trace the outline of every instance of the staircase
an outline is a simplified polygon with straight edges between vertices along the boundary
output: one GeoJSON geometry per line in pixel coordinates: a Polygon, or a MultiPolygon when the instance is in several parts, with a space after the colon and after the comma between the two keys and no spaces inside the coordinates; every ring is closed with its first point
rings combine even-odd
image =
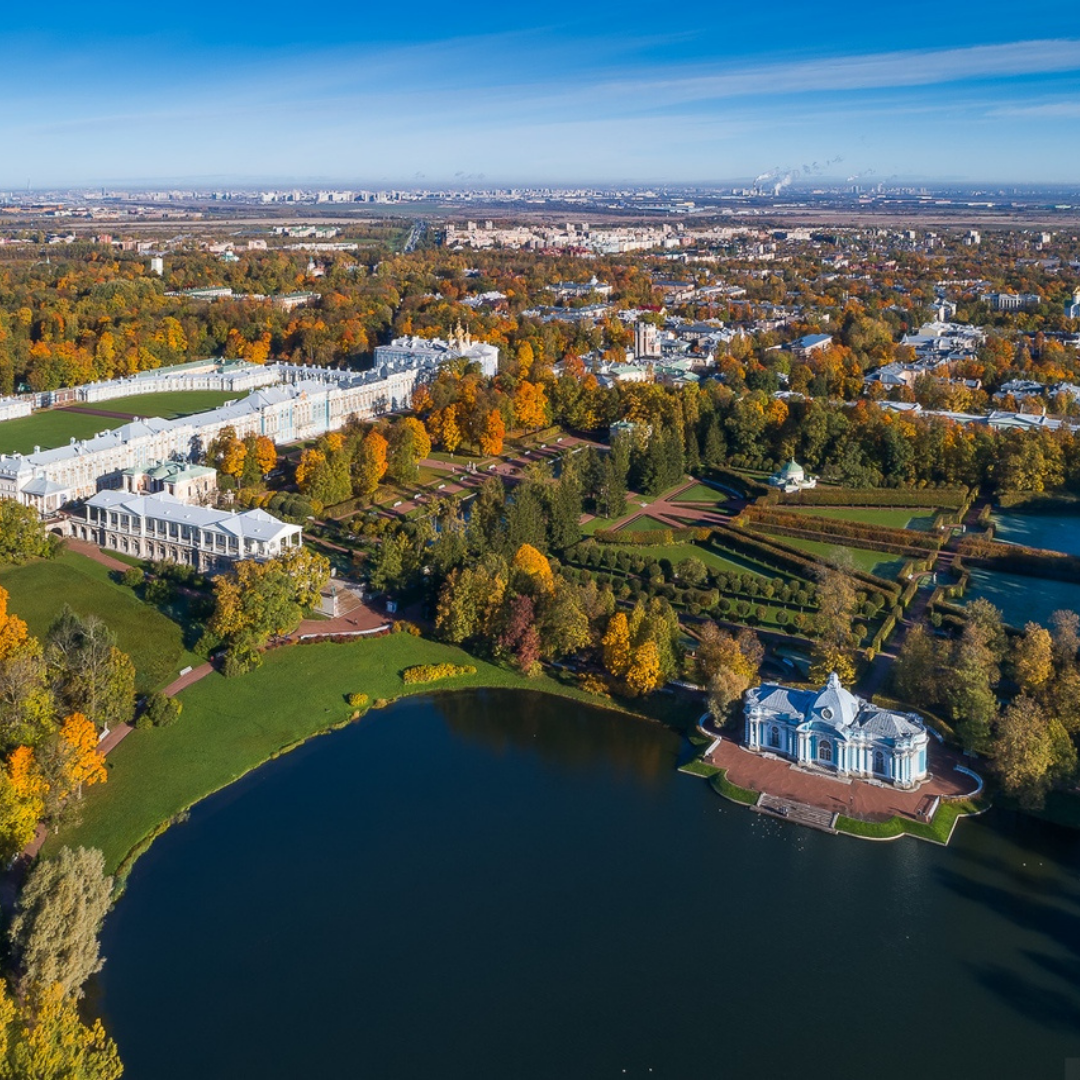
{"type": "Polygon", "coordinates": [[[836,831],[833,825],[834,815],[831,811],[801,803],[793,800],[766,794],[762,794],[757,803],[752,809],[789,821],[831,833],[836,831]]]}

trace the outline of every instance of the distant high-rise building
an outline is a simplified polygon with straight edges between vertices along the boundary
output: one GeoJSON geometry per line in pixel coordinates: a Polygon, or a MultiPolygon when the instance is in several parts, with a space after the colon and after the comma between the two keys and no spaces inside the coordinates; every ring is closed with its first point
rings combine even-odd
{"type": "Polygon", "coordinates": [[[164,272],[164,267],[163,258],[159,256],[155,256],[150,259],[150,272],[158,275],[159,276],[163,276],[164,272]]]}

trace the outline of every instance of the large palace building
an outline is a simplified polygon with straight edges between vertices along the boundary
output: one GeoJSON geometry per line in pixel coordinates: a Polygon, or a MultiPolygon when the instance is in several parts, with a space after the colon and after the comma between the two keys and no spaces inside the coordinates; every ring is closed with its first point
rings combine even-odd
{"type": "Polygon", "coordinates": [[[805,690],[767,683],[747,692],[745,700],[745,746],[754,752],[774,754],[806,767],[825,770],[840,776],[873,780],[912,789],[928,778],[928,734],[919,717],[882,709],[844,689],[834,672],[821,690],[805,690]]]}
{"type": "MultiPolygon", "coordinates": [[[[407,407],[417,384],[434,379],[442,362],[459,357],[478,364],[485,375],[496,373],[499,353],[495,346],[474,342],[461,332],[455,340],[403,338],[375,350],[375,368],[363,371],[339,370],[287,364],[195,371],[157,378],[116,380],[118,393],[147,393],[188,384],[202,386],[208,379],[228,379],[228,386],[262,384],[244,398],[200,414],[169,420],[157,418],[141,419],[87,439],[27,454],[0,455],[0,498],[14,498],[37,509],[45,517],[71,501],[88,498],[101,489],[122,487],[125,470],[145,468],[159,461],[198,461],[209,443],[225,428],[232,428],[238,438],[261,434],[280,444],[312,439],[345,426],[350,418],[368,419],[407,407]]],[[[107,400],[105,384],[94,384],[87,400],[107,400]]]]}

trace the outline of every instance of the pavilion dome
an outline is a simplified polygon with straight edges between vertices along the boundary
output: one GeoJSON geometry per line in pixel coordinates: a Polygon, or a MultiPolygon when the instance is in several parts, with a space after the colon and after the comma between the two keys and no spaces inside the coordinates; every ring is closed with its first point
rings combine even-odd
{"type": "Polygon", "coordinates": [[[784,480],[793,480],[802,481],[805,477],[805,473],[803,467],[792,458],[783,467],[780,471],[780,477],[784,480]]]}
{"type": "Polygon", "coordinates": [[[859,710],[859,701],[853,694],[842,686],[837,673],[833,672],[829,677],[825,687],[817,694],[811,707],[812,716],[838,729],[850,727],[854,722],[859,710]]]}

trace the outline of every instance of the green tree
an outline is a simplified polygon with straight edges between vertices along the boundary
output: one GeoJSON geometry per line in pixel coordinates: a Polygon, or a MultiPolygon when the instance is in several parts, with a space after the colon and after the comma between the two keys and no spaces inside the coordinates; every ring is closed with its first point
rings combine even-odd
{"type": "Polygon", "coordinates": [[[1023,806],[1034,809],[1041,808],[1053,782],[1074,773],[1077,762],[1076,750],[1066,730],[1056,718],[1048,716],[1035,699],[1021,693],[1004,711],[997,723],[992,747],[995,763],[1005,790],[1019,799],[1023,806]]]}
{"type": "Polygon", "coordinates": [[[0,498],[0,563],[10,563],[21,564],[35,558],[49,557],[57,551],[56,543],[47,532],[36,510],[10,498],[0,498]]]}
{"type": "Polygon", "coordinates": [[[98,934],[110,904],[113,879],[105,875],[103,854],[96,849],[62,848],[57,857],[43,860],[33,867],[19,896],[8,936],[21,974],[21,985],[26,988],[60,985],[65,994],[79,994],[85,981],[101,967],[98,934]]]}

